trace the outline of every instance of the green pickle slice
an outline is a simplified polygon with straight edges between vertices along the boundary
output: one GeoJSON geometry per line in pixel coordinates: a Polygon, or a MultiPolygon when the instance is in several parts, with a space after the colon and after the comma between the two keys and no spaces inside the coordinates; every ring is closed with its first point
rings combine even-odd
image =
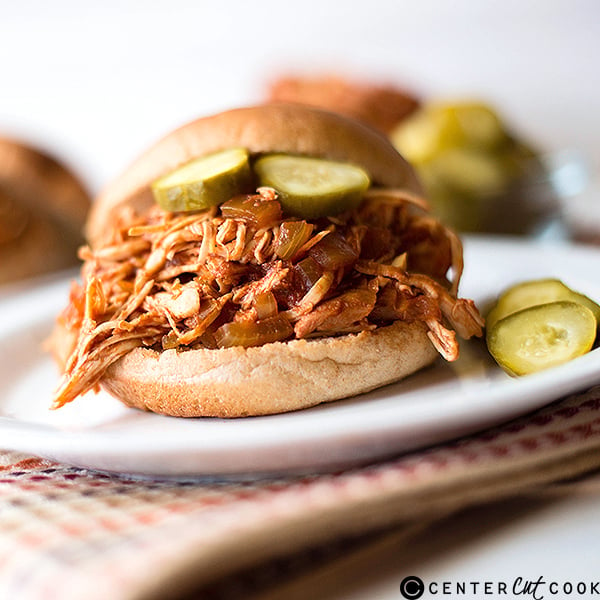
{"type": "Polygon", "coordinates": [[[525,375],[564,363],[588,352],[593,346],[596,335],[596,320],[591,310],[578,302],[566,301],[557,301],[530,307],[516,312],[500,320],[488,331],[487,338],[488,349],[498,364],[508,372],[515,375],[525,375]]]}
{"type": "Polygon", "coordinates": [[[318,158],[284,155],[267,155],[256,160],[254,169],[262,186],[268,186],[277,190],[282,207],[289,214],[310,219],[333,215],[357,207],[370,184],[369,176],[362,168],[352,165],[318,158]]]}
{"type": "Polygon", "coordinates": [[[239,148],[231,148],[198,158],[191,161],[155,181],[151,187],[156,202],[165,210],[172,212],[202,210],[222,203],[234,196],[247,190],[251,183],[252,177],[247,149],[239,148]]]}
{"type": "Polygon", "coordinates": [[[499,320],[517,311],[536,305],[559,301],[569,301],[576,302],[590,309],[594,315],[597,323],[600,323],[600,306],[586,296],[571,289],[558,279],[540,279],[519,283],[509,288],[500,296],[496,305],[486,317],[487,328],[491,329],[499,320]]]}
{"type": "Polygon", "coordinates": [[[479,153],[495,152],[506,140],[507,135],[498,115],[488,106],[479,102],[462,101],[455,103],[430,103],[399,124],[391,133],[392,143],[410,160],[418,164],[428,161],[453,148],[471,149],[479,153]]]}

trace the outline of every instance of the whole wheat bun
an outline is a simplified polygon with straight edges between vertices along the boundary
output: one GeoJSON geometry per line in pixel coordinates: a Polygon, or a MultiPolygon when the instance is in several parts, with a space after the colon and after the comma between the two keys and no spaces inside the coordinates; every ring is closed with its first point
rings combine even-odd
{"type": "Polygon", "coordinates": [[[83,229],[90,204],[90,196],[79,178],[64,164],[46,152],[12,139],[0,138],[0,284],[18,280],[71,266],[77,263],[76,251],[83,241],[83,229]]]}
{"type": "MultiPolygon", "coordinates": [[[[127,405],[169,415],[187,417],[236,417],[287,412],[362,393],[399,380],[433,362],[438,355],[428,337],[425,324],[398,322],[374,331],[329,338],[270,343],[259,347],[157,351],[146,348],[135,349],[111,365],[100,382],[106,390],[127,405]]],[[[323,110],[297,105],[271,104],[258,107],[238,109],[195,121],[169,134],[146,152],[98,198],[88,220],[87,232],[92,243],[100,240],[116,211],[127,205],[142,211],[153,203],[149,185],[153,180],[197,156],[233,146],[246,147],[253,153],[282,152],[322,157],[353,163],[364,167],[377,185],[421,191],[412,169],[383,136],[358,122],[323,110]]]]}

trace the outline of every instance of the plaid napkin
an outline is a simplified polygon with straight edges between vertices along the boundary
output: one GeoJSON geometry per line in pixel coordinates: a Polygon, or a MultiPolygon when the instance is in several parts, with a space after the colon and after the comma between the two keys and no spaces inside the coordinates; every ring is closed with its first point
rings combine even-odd
{"type": "Polygon", "coordinates": [[[493,430],[382,463],[338,473],[291,479],[272,479],[249,482],[140,480],[106,475],[9,452],[0,452],[0,599],[54,599],[118,600],[180,598],[191,590],[209,589],[213,582],[241,572],[262,569],[272,561],[311,548],[344,547],[363,536],[394,527],[415,527],[468,506],[539,490],[555,482],[600,468],[600,386],[553,404],[537,412],[493,430]]]}

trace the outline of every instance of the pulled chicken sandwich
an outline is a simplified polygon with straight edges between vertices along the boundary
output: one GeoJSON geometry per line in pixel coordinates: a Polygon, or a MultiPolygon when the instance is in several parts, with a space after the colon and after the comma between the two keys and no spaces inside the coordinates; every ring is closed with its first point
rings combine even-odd
{"type": "Polygon", "coordinates": [[[81,281],[73,284],[68,304],[58,318],[53,338],[54,354],[65,370],[52,404],[55,409],[100,385],[127,405],[170,415],[234,417],[285,412],[362,393],[398,380],[433,362],[440,355],[451,362],[459,356],[457,337],[481,336],[483,322],[472,301],[457,296],[463,266],[462,247],[456,235],[430,215],[412,169],[383,136],[358,122],[336,114],[298,105],[270,104],[225,112],[189,123],[160,140],[105,190],[95,203],[87,225],[88,245],[79,250],[83,263],[81,281]]]}

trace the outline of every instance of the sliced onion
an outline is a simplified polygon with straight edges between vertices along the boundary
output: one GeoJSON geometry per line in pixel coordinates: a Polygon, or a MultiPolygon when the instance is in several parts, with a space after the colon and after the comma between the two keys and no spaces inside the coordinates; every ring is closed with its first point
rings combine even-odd
{"type": "Polygon", "coordinates": [[[308,240],[312,233],[314,226],[304,221],[286,221],[281,224],[278,236],[274,245],[275,253],[281,258],[285,260],[291,260],[297,252],[308,240]]]}
{"type": "Polygon", "coordinates": [[[257,229],[273,226],[282,219],[280,203],[276,200],[265,200],[259,195],[241,195],[233,198],[224,203],[221,207],[221,213],[226,218],[240,219],[252,225],[257,229]]]}
{"type": "Polygon", "coordinates": [[[336,270],[339,268],[348,266],[354,263],[358,259],[358,254],[355,248],[353,248],[341,234],[337,232],[334,232],[324,237],[320,242],[310,249],[309,254],[324,270],[336,270]]]}
{"type": "Polygon", "coordinates": [[[307,257],[293,267],[294,274],[297,275],[304,289],[308,290],[316,283],[323,274],[323,270],[319,264],[311,257],[307,257]]]}
{"type": "Polygon", "coordinates": [[[245,347],[258,346],[268,343],[284,340],[292,336],[293,332],[292,324],[282,315],[280,315],[257,321],[244,321],[227,323],[221,326],[215,333],[215,338],[216,342],[220,348],[225,348],[235,346],[241,346],[245,347]]]}
{"type": "Polygon", "coordinates": [[[278,310],[277,302],[273,293],[269,291],[256,295],[253,304],[259,320],[265,319],[273,316],[277,314],[278,310]]]}

